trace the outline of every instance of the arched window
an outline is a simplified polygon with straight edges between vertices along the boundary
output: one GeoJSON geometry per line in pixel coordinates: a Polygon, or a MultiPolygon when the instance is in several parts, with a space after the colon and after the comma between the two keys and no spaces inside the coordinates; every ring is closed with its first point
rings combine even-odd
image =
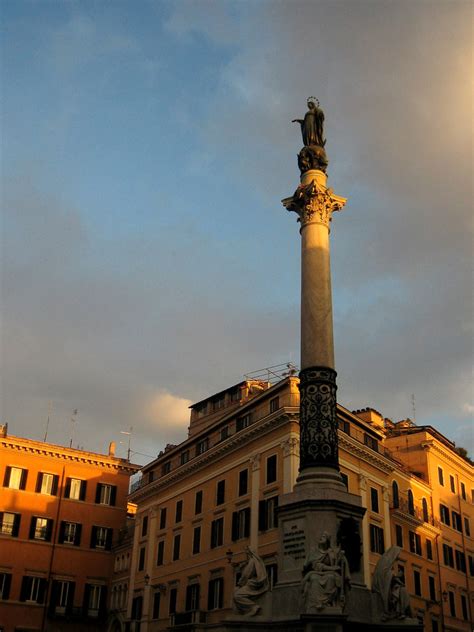
{"type": "Polygon", "coordinates": [[[408,490],[408,511],[410,515],[415,515],[414,499],[412,490],[408,490]]]}
{"type": "Polygon", "coordinates": [[[423,518],[424,522],[429,522],[429,518],[428,505],[426,498],[423,498],[422,501],[422,506],[423,518]]]}
{"type": "Polygon", "coordinates": [[[394,508],[399,508],[399,490],[398,485],[396,481],[393,481],[392,484],[393,509],[394,508]]]}

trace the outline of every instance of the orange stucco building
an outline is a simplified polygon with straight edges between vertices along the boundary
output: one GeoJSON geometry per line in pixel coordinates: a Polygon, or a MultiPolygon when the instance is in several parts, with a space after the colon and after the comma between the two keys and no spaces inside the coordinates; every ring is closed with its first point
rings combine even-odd
{"type": "Polygon", "coordinates": [[[107,588],[113,565],[111,549],[125,521],[130,476],[139,468],[125,460],[114,456],[113,445],[107,455],[93,453],[7,435],[7,427],[2,425],[0,435],[0,581],[0,628],[1,632],[48,630],[102,630],[107,612],[107,588]]]}

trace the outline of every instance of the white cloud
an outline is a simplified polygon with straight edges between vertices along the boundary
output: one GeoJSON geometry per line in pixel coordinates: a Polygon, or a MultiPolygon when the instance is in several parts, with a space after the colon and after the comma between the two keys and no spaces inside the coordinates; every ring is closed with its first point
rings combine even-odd
{"type": "Polygon", "coordinates": [[[144,421],[154,430],[167,437],[176,437],[180,440],[184,439],[184,432],[188,425],[189,421],[189,407],[192,403],[191,400],[175,395],[165,389],[161,389],[148,397],[143,408],[144,421]]]}

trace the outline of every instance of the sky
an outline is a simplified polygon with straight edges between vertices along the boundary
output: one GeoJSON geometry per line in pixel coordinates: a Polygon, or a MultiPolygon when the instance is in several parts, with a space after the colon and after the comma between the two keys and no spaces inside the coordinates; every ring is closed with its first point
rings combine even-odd
{"type": "Polygon", "coordinates": [[[119,457],[126,455],[129,427],[133,460],[147,463],[166,445],[186,439],[190,404],[241,381],[246,373],[280,363],[299,363],[300,240],[296,218],[280,204],[300,183],[296,156],[303,142],[294,118],[303,118],[307,96],[317,96],[325,113],[329,187],[349,200],[343,212],[335,215],[330,229],[338,401],[350,410],[371,406],[394,421],[414,416],[417,424],[430,424],[473,455],[472,137],[472,3],[468,0],[190,1],[48,1],[2,0],[1,86],[3,95],[1,133],[1,422],[9,422],[9,434],[43,440],[49,414],[48,441],[103,452],[115,440],[119,457]]]}

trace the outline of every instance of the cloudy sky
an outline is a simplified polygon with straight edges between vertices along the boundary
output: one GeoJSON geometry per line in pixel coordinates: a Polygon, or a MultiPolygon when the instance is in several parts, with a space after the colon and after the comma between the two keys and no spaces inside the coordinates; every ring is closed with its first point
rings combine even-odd
{"type": "Polygon", "coordinates": [[[241,380],[246,372],[283,362],[299,363],[299,235],[295,216],[286,212],[279,201],[293,192],[299,182],[296,155],[302,145],[298,126],[289,122],[304,115],[306,96],[317,95],[325,112],[330,187],[349,201],[331,225],[336,356],[340,402],[351,410],[370,405],[394,420],[413,416],[411,395],[415,395],[417,424],[432,424],[457,443],[473,450],[472,345],[472,5],[470,0],[197,1],[55,2],[3,0],[2,70],[2,278],[1,419],[9,422],[10,433],[42,440],[51,402],[48,440],[69,444],[72,410],[78,409],[73,443],[100,452],[132,425],[134,460],[144,462],[168,443],[185,439],[189,404],[241,380]]]}

